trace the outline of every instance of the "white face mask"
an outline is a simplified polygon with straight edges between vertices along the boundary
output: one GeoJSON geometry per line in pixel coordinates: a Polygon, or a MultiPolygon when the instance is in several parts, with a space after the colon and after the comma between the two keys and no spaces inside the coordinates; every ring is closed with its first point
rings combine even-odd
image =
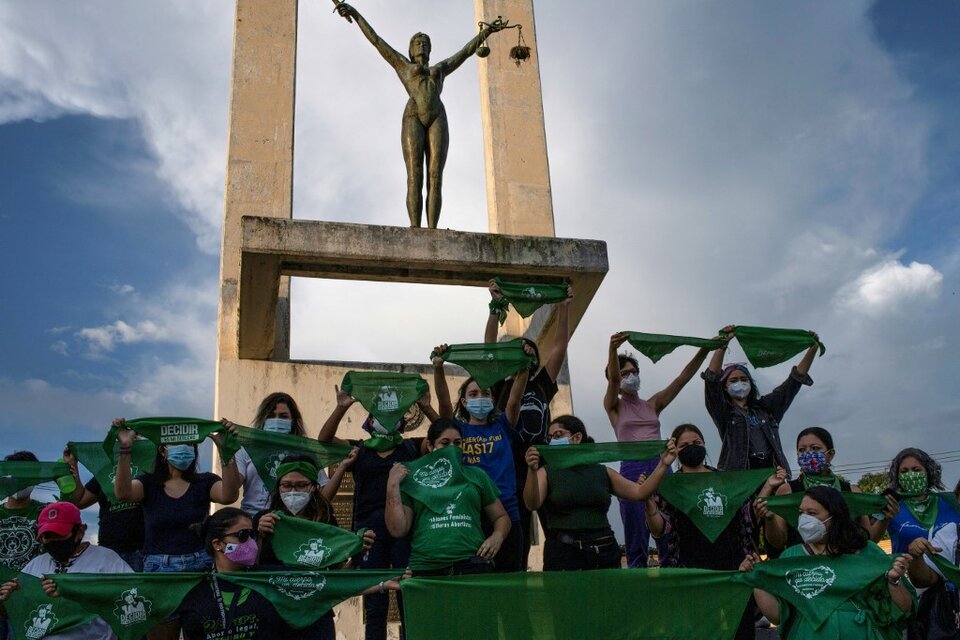
{"type": "Polygon", "coordinates": [[[301,492],[292,491],[280,493],[280,498],[291,514],[296,515],[305,507],[310,500],[311,496],[311,492],[301,492]]]}
{"type": "Polygon", "coordinates": [[[737,399],[741,399],[745,398],[749,395],[751,387],[750,383],[746,381],[737,381],[727,385],[727,392],[733,397],[737,399]]]}
{"type": "Polygon", "coordinates": [[[631,393],[636,393],[640,387],[640,379],[638,373],[630,373],[621,380],[620,390],[631,393]]]}
{"type": "Polygon", "coordinates": [[[798,518],[797,530],[804,542],[808,544],[819,542],[825,537],[827,530],[825,522],[831,520],[828,517],[826,521],[820,520],[814,516],[807,514],[800,514],[798,518]]]}
{"type": "Polygon", "coordinates": [[[290,433],[292,429],[292,419],[276,418],[269,418],[264,421],[263,430],[268,432],[281,433],[290,433]]]}

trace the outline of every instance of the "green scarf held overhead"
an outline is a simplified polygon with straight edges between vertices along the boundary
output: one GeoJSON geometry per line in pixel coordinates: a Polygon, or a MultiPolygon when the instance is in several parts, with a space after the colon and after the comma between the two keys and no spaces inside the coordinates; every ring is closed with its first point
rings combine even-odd
{"type": "Polygon", "coordinates": [[[48,575],[55,583],[62,599],[72,601],[87,611],[100,617],[108,623],[120,640],[135,640],[141,638],[178,608],[187,593],[209,575],[204,573],[148,573],[102,574],[69,573],[48,575]]]}
{"type": "Polygon", "coordinates": [[[54,481],[65,476],[72,476],[70,468],[65,462],[8,461],[0,461],[0,499],[4,499],[22,489],[45,482],[54,481]]]}
{"type": "Polygon", "coordinates": [[[709,640],[733,637],[752,592],[749,587],[731,581],[732,571],[655,569],[610,569],[586,571],[490,574],[455,577],[415,577],[401,581],[404,604],[406,637],[410,640],[426,640],[453,637],[457,629],[470,638],[499,638],[503,640],[583,640],[589,638],[612,640],[664,639],[709,640]],[[475,604],[458,608],[455,626],[449,617],[437,614],[438,601],[475,604]]]}
{"type": "Polygon", "coordinates": [[[535,445],[545,464],[555,469],[564,469],[581,465],[621,461],[630,461],[647,460],[656,456],[665,450],[667,441],[661,440],[646,441],[597,443],[585,443],[563,446],[535,445]]]}
{"type": "MultiPolygon", "coordinates": [[[[839,493],[849,507],[851,516],[855,518],[869,515],[882,511],[887,504],[885,497],[879,494],[846,492],[839,493]]],[[[803,492],[796,492],[777,496],[772,496],[764,499],[769,509],[787,521],[789,525],[795,529],[797,525],[799,512],[799,506],[804,496],[803,492]]]]}
{"type": "Polygon", "coordinates": [[[782,558],[756,564],[752,571],[735,574],[732,580],[766,591],[787,602],[797,610],[798,614],[813,622],[815,627],[821,626],[839,606],[852,597],[861,593],[873,582],[884,578],[891,566],[891,558],[885,555],[860,553],[835,556],[818,555],[782,558]]]}
{"type": "Polygon", "coordinates": [[[302,519],[276,511],[278,518],[275,523],[272,544],[276,556],[284,565],[302,567],[310,569],[322,569],[339,564],[361,551],[363,544],[363,529],[355,533],[343,529],[337,526],[302,519]]]}
{"type": "Polygon", "coordinates": [[[818,344],[821,357],[825,352],[825,347],[822,343],[815,340],[811,332],[806,330],[741,326],[737,325],[733,332],[750,363],[756,368],[770,367],[786,361],[814,344],[818,344]]]}
{"type": "Polygon", "coordinates": [[[507,317],[507,303],[513,306],[519,315],[524,318],[531,316],[538,309],[545,304],[553,304],[562,302],[567,299],[568,284],[540,284],[506,283],[496,276],[495,281],[502,295],[501,301],[491,301],[491,310],[496,310],[498,314],[499,324],[503,325],[507,317]]]}
{"type": "Polygon", "coordinates": [[[928,493],[926,498],[914,497],[908,497],[903,499],[902,503],[916,519],[921,524],[928,530],[936,523],[939,508],[938,494],[934,493],[928,493]]]}
{"type": "Polygon", "coordinates": [[[960,567],[952,563],[946,558],[938,554],[930,555],[928,556],[940,571],[946,581],[951,583],[956,586],[960,586],[960,567]]]}
{"type": "MultiPolygon", "coordinates": [[[[152,417],[127,420],[125,426],[151,441],[158,447],[162,445],[185,444],[195,444],[201,442],[210,434],[224,430],[223,424],[217,421],[186,417],[152,417]]],[[[103,451],[108,456],[112,456],[114,447],[120,428],[112,425],[103,443],[103,451]]]]}
{"type": "MultiPolygon", "coordinates": [[[[532,365],[536,368],[539,364],[534,357],[526,354],[523,350],[523,340],[519,338],[513,340],[497,343],[450,344],[442,359],[460,365],[474,378],[481,389],[488,389],[494,384],[532,365]]],[[[431,354],[431,359],[436,356],[435,352],[431,354]]]]}
{"type": "Polygon", "coordinates": [[[375,372],[348,371],[341,382],[341,388],[355,399],[389,432],[393,432],[398,428],[398,424],[410,407],[415,404],[428,389],[428,383],[419,374],[391,372],[375,372]]]}
{"type": "Polygon", "coordinates": [[[56,634],[65,633],[95,620],[96,616],[89,613],[75,603],[60,597],[50,597],[43,591],[40,578],[31,575],[20,573],[17,577],[21,588],[11,592],[9,599],[4,603],[16,638],[37,639],[56,634]]]}
{"type": "Polygon", "coordinates": [[[668,475],[662,480],[659,493],[663,499],[685,514],[710,542],[714,542],[740,510],[744,502],[749,499],[772,473],[773,469],[756,469],[751,470],[695,473],[677,473],[668,475]]]}
{"type": "Polygon", "coordinates": [[[679,346],[692,346],[713,350],[725,346],[725,341],[713,339],[633,332],[628,332],[628,342],[636,349],[654,363],[672,352],[679,346]]]}
{"type": "Polygon", "coordinates": [[[462,450],[458,447],[448,446],[436,450],[411,462],[404,463],[410,472],[401,483],[400,490],[436,513],[443,513],[446,508],[469,483],[462,469],[462,450]]]}
{"type": "MultiPolygon", "coordinates": [[[[119,444],[114,442],[113,454],[110,458],[104,453],[102,442],[68,442],[68,449],[80,463],[90,471],[100,484],[103,493],[112,505],[118,503],[113,490],[114,481],[119,455],[119,444]]],[[[131,478],[141,474],[152,472],[154,468],[156,453],[156,447],[150,440],[138,440],[133,443],[131,461],[131,478]]]]}
{"type": "Polygon", "coordinates": [[[313,439],[289,434],[270,432],[252,428],[234,425],[237,433],[228,436],[222,448],[222,457],[228,460],[242,447],[250,457],[263,483],[269,491],[273,492],[277,481],[277,469],[285,457],[291,454],[306,454],[313,458],[317,467],[325,467],[343,460],[352,451],[350,446],[331,443],[320,443],[313,439]]]}

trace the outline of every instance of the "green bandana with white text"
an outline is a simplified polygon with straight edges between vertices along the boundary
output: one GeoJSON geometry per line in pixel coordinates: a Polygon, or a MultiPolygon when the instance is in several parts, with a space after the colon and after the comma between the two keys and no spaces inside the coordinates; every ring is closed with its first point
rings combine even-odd
{"type": "MultiPolygon", "coordinates": [[[[132,430],[151,441],[158,447],[162,445],[189,444],[201,443],[209,435],[225,429],[222,423],[204,419],[185,417],[150,417],[125,421],[125,427],[132,430]]],[[[112,456],[114,447],[120,428],[112,425],[103,443],[103,451],[108,456],[112,456]]]]}
{"type": "Polygon", "coordinates": [[[722,340],[658,334],[651,334],[639,332],[628,332],[628,342],[641,353],[655,363],[664,356],[669,354],[680,346],[692,346],[713,350],[723,347],[726,343],[722,340]]]}
{"type": "Polygon", "coordinates": [[[555,469],[564,469],[580,465],[621,461],[632,461],[647,460],[657,456],[665,450],[667,441],[659,440],[644,441],[597,443],[585,443],[563,446],[535,445],[545,464],[555,469]]]}
{"type": "MultiPolygon", "coordinates": [[[[884,496],[878,494],[847,492],[840,492],[841,496],[849,507],[851,515],[854,518],[880,512],[888,505],[884,496]]],[[[791,527],[796,528],[799,514],[799,506],[804,496],[801,491],[788,494],[764,498],[770,510],[786,520],[791,527]]]]}
{"type": "Polygon", "coordinates": [[[17,577],[21,587],[11,592],[9,599],[4,603],[16,638],[37,639],[47,636],[67,632],[92,621],[97,617],[89,613],[75,603],[63,598],[47,596],[41,585],[41,579],[31,575],[20,573],[17,577]]]}
{"type": "Polygon", "coordinates": [[[710,542],[714,542],[740,510],[744,502],[749,499],[772,473],[772,469],[756,469],[751,470],[693,473],[688,472],[669,474],[662,480],[659,492],[662,498],[687,516],[710,542]]]}
{"type": "Polygon", "coordinates": [[[391,372],[362,371],[348,371],[341,382],[341,388],[359,402],[387,431],[392,432],[396,430],[398,423],[410,407],[415,404],[428,389],[428,383],[419,374],[391,372]]]}
{"type": "MultiPolygon", "coordinates": [[[[536,359],[523,351],[523,340],[518,338],[513,340],[496,343],[474,343],[449,345],[443,356],[445,361],[460,365],[475,379],[479,387],[484,390],[490,388],[493,384],[529,367],[536,359]]],[[[431,359],[436,355],[432,352],[431,359]]]]}
{"type": "Polygon", "coordinates": [[[8,461],[0,461],[0,499],[3,499],[27,487],[65,477],[72,477],[70,468],[65,462],[8,461]]]}
{"type": "Polygon", "coordinates": [[[322,569],[339,564],[361,551],[363,544],[362,536],[364,528],[355,533],[333,525],[311,521],[278,512],[274,512],[278,517],[275,523],[272,544],[275,555],[284,565],[312,569],[322,569]]]}
{"type": "MultiPolygon", "coordinates": [[[[538,309],[545,304],[554,304],[566,301],[568,285],[564,284],[535,284],[513,283],[504,282],[498,277],[494,279],[499,288],[502,295],[502,300],[512,305],[519,315],[524,318],[531,316],[538,309]]],[[[507,317],[506,304],[497,304],[499,324],[503,325],[507,317]]],[[[491,301],[491,306],[497,303],[491,301]]]]}
{"type": "MultiPolygon", "coordinates": [[[[118,504],[113,488],[119,454],[119,444],[114,442],[113,454],[112,458],[104,454],[102,442],[69,442],[67,447],[80,463],[90,471],[97,480],[103,493],[111,504],[118,504]]],[[[136,440],[132,445],[131,466],[131,477],[135,477],[141,474],[153,472],[156,456],[156,447],[150,440],[136,440]]]]}
{"type": "Polygon", "coordinates": [[[820,357],[825,353],[825,347],[822,343],[815,340],[810,331],[805,330],[743,326],[737,325],[733,332],[750,363],[756,368],[770,367],[786,361],[814,344],[819,345],[820,357]]]}
{"type": "Polygon", "coordinates": [[[462,451],[459,447],[448,446],[436,450],[411,462],[402,463],[410,470],[407,477],[402,481],[400,487],[401,491],[428,508],[435,513],[442,513],[470,481],[466,477],[462,470],[462,451]]]}

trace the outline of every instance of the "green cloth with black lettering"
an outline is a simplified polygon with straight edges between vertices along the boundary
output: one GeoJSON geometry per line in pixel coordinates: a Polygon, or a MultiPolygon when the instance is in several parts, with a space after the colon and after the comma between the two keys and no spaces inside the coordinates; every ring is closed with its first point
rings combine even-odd
{"type": "Polygon", "coordinates": [[[756,368],[770,367],[784,362],[813,345],[819,345],[820,357],[825,353],[825,346],[814,338],[811,332],[806,330],[744,326],[739,325],[734,328],[733,332],[750,363],[756,368]]]}
{"type": "Polygon", "coordinates": [[[177,609],[187,593],[209,574],[202,573],[154,573],[100,574],[66,573],[47,576],[53,579],[62,598],[73,602],[89,612],[97,615],[107,622],[121,640],[138,640],[177,609]]]}
{"type": "Polygon", "coordinates": [[[527,572],[446,577],[414,577],[401,582],[404,604],[406,636],[408,640],[433,640],[439,638],[464,638],[512,640],[626,640],[655,639],[714,640],[733,637],[751,594],[750,588],[730,581],[735,572],[692,569],[613,569],[561,572],[527,572]],[[471,603],[458,607],[455,618],[437,614],[438,602],[471,603]]]}
{"type": "Polygon", "coordinates": [[[679,473],[669,474],[662,480],[659,491],[661,497],[686,515],[710,542],[714,542],[727,526],[735,514],[739,513],[744,502],[753,496],[763,482],[773,473],[773,469],[756,469],[735,471],[714,471],[699,473],[679,473]]]}
{"type": "MultiPolygon", "coordinates": [[[[195,444],[201,442],[209,435],[216,432],[225,430],[223,424],[217,421],[187,417],[151,417],[125,420],[125,427],[132,430],[151,441],[158,447],[162,445],[187,444],[195,444]]],[[[114,445],[121,428],[112,425],[103,443],[103,450],[107,456],[112,456],[114,445]]],[[[225,461],[231,459],[226,456],[225,461]]]]}
{"type": "MultiPolygon", "coordinates": [[[[852,517],[868,516],[881,511],[886,507],[887,502],[884,496],[878,494],[847,492],[839,492],[849,508],[852,517]]],[[[791,527],[796,528],[799,514],[799,506],[804,496],[803,492],[794,492],[794,493],[764,498],[770,510],[786,520],[791,527]]]]}
{"type": "MultiPolygon", "coordinates": [[[[567,299],[568,284],[553,284],[513,283],[503,282],[498,276],[494,281],[499,288],[504,300],[514,307],[518,314],[525,318],[531,316],[538,309],[545,304],[553,304],[562,302],[567,299]]],[[[497,304],[499,325],[503,325],[507,317],[506,304],[497,304]]]]}
{"type": "Polygon", "coordinates": [[[42,589],[41,579],[31,575],[21,573],[16,576],[21,587],[11,592],[9,599],[4,604],[16,638],[38,639],[51,635],[69,632],[95,620],[96,616],[86,611],[75,603],[64,598],[48,596],[42,589]]]}
{"type": "MultiPolygon", "coordinates": [[[[82,465],[90,471],[97,480],[103,493],[111,504],[117,503],[113,488],[117,465],[119,457],[119,444],[114,440],[113,454],[110,458],[104,452],[102,442],[69,442],[67,446],[70,451],[82,465]]],[[[132,447],[131,464],[131,477],[135,477],[143,473],[153,472],[156,456],[156,446],[150,440],[135,440],[132,447]]]]}
{"type": "Polygon", "coordinates": [[[664,356],[669,354],[680,346],[694,346],[698,348],[705,348],[712,350],[723,347],[726,343],[721,340],[659,334],[651,334],[639,332],[628,332],[628,342],[641,353],[655,363],[664,356]]]}
{"type": "Polygon", "coordinates": [[[667,441],[661,440],[652,440],[648,441],[591,443],[562,446],[535,445],[545,464],[557,469],[563,469],[580,465],[622,461],[628,461],[647,460],[656,456],[665,450],[667,441]]]}
{"type": "Polygon", "coordinates": [[[417,374],[408,373],[369,371],[348,371],[341,382],[341,388],[355,399],[389,432],[395,432],[399,422],[407,411],[429,389],[427,381],[417,374]]]}
{"type": "MultiPolygon", "coordinates": [[[[496,383],[534,364],[538,366],[535,357],[526,354],[523,350],[523,340],[518,338],[513,340],[496,343],[474,343],[449,345],[442,358],[446,361],[460,365],[474,378],[481,389],[486,390],[496,383]]],[[[437,354],[431,353],[431,360],[437,354]]]]}
{"type": "Polygon", "coordinates": [[[45,482],[54,481],[65,476],[72,477],[70,468],[65,462],[25,461],[0,461],[0,499],[4,499],[22,489],[45,482]]]}
{"type": "Polygon", "coordinates": [[[365,528],[354,533],[337,526],[298,518],[276,510],[276,519],[271,543],[276,556],[284,565],[312,569],[322,569],[339,564],[361,551],[363,544],[362,536],[365,528]]]}
{"type": "Polygon", "coordinates": [[[262,482],[269,491],[273,492],[277,481],[277,468],[285,457],[292,454],[310,455],[318,469],[342,461],[351,451],[351,446],[332,443],[321,443],[311,438],[234,425],[237,433],[228,435],[222,450],[222,457],[229,460],[241,446],[250,457],[262,482]]]}

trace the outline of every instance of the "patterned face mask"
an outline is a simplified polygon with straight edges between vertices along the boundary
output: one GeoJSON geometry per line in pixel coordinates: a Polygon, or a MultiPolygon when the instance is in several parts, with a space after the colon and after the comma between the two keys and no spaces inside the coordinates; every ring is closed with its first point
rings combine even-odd
{"type": "Polygon", "coordinates": [[[898,483],[902,491],[906,493],[917,494],[923,494],[928,488],[928,481],[926,472],[922,471],[908,471],[899,473],[898,483]]]}
{"type": "Polygon", "coordinates": [[[827,468],[826,457],[826,453],[822,451],[805,451],[798,454],[798,465],[804,474],[815,475],[823,473],[827,468]]]}

